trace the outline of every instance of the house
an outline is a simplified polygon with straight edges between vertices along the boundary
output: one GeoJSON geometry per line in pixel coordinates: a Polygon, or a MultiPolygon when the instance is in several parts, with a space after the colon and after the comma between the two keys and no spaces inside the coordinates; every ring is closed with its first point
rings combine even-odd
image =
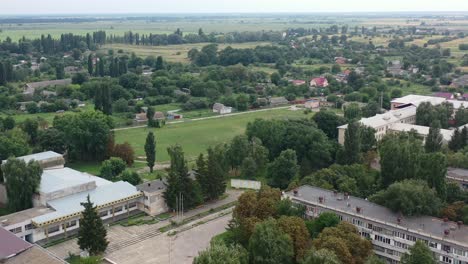
{"type": "Polygon", "coordinates": [[[452,81],[451,85],[450,86],[457,88],[462,88],[466,86],[468,86],[468,74],[466,74],[452,81]]]}
{"type": "Polygon", "coordinates": [[[289,104],[289,101],[284,97],[271,97],[273,98],[269,98],[269,102],[270,106],[277,106],[289,104]]]}
{"type": "Polygon", "coordinates": [[[59,258],[40,246],[31,244],[16,236],[12,233],[1,227],[0,228],[0,262],[6,264],[46,264],[64,264],[68,263],[59,258]]]}
{"type": "Polygon", "coordinates": [[[140,207],[139,209],[144,212],[151,216],[155,216],[164,213],[168,211],[168,208],[165,202],[163,195],[166,189],[166,183],[162,180],[158,179],[156,180],[150,181],[136,186],[137,190],[143,192],[143,202],[139,205],[140,207]]]}
{"type": "Polygon", "coordinates": [[[466,93],[461,96],[462,98],[462,100],[467,100],[468,102],[468,93],[466,93]]]}
{"type": "Polygon", "coordinates": [[[81,67],[73,66],[68,66],[64,68],[64,72],[67,74],[71,75],[76,74],[82,72],[84,72],[82,68],[81,67]]]}
{"type": "Polygon", "coordinates": [[[444,98],[448,100],[453,99],[454,99],[454,95],[452,93],[446,92],[436,92],[438,93],[434,93],[433,96],[438,97],[444,98]]]}
{"type": "Polygon", "coordinates": [[[329,85],[328,80],[324,77],[317,77],[319,78],[315,78],[310,81],[310,86],[313,87],[327,87],[329,85]]]}
{"type": "Polygon", "coordinates": [[[308,109],[315,109],[320,107],[320,101],[316,99],[309,99],[311,100],[308,100],[304,103],[304,107],[308,109]]]}
{"type": "Polygon", "coordinates": [[[335,63],[339,64],[343,65],[341,64],[346,64],[348,61],[349,60],[343,57],[335,57],[335,63]]]}
{"type": "Polygon", "coordinates": [[[331,102],[324,100],[320,100],[319,105],[320,108],[332,108],[336,106],[336,103],[335,102],[331,102]]]}
{"type": "Polygon", "coordinates": [[[215,103],[212,108],[214,113],[223,114],[227,114],[232,112],[232,107],[228,107],[223,104],[219,103],[215,103]]]}
{"type": "Polygon", "coordinates": [[[167,119],[170,120],[178,120],[183,118],[183,115],[182,114],[178,114],[177,111],[179,110],[174,110],[176,111],[168,111],[167,114],[167,119]]]}
{"type": "Polygon", "coordinates": [[[65,85],[69,85],[73,82],[72,81],[71,79],[64,79],[60,80],[54,80],[37,82],[31,83],[27,83],[24,87],[23,95],[33,95],[36,89],[39,89],[49,87],[53,87],[65,85]]]}
{"type": "Polygon", "coordinates": [[[289,82],[295,86],[305,85],[306,83],[306,81],[302,80],[290,80],[289,82]]]}
{"type": "Polygon", "coordinates": [[[446,179],[448,179],[448,180],[456,183],[464,190],[468,190],[468,171],[467,169],[453,168],[448,168],[447,170],[446,179]]]}
{"type": "MultiPolygon", "coordinates": [[[[147,122],[148,120],[146,112],[147,108],[142,107],[143,112],[141,113],[135,114],[134,122],[140,123],[147,122]]],[[[153,120],[165,120],[165,116],[163,112],[155,112],[153,116],[153,120]]]]}

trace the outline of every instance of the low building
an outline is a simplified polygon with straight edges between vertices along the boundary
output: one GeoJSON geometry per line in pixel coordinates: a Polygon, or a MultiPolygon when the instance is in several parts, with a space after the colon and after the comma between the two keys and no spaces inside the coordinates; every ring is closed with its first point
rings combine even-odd
{"type": "Polygon", "coordinates": [[[313,78],[310,82],[310,86],[313,87],[320,87],[325,88],[323,87],[328,87],[329,84],[327,79],[324,77],[320,77],[316,78],[313,78]]]}
{"type": "Polygon", "coordinates": [[[27,83],[24,88],[23,95],[32,95],[34,94],[36,89],[39,89],[49,87],[53,87],[65,85],[69,85],[73,82],[72,81],[71,79],[63,79],[59,80],[54,80],[37,82],[31,83],[27,83]]]}
{"type": "Polygon", "coordinates": [[[395,110],[396,109],[401,108],[412,105],[417,107],[420,104],[424,102],[429,102],[433,105],[437,105],[442,103],[447,100],[445,98],[437,97],[430,96],[416,95],[411,94],[400,98],[396,98],[391,101],[391,110],[395,110]]]}
{"type": "Polygon", "coordinates": [[[405,217],[384,207],[363,199],[311,186],[302,186],[292,191],[284,194],[284,198],[290,199],[294,203],[305,205],[307,217],[314,218],[325,212],[333,212],[342,220],[355,225],[362,237],[370,240],[373,245],[374,253],[388,263],[399,263],[402,256],[409,252],[409,248],[414,245],[416,241],[420,240],[426,243],[436,258],[441,263],[463,264],[468,263],[468,226],[428,216],[410,217],[405,217]]]}
{"type": "Polygon", "coordinates": [[[461,88],[466,87],[468,86],[468,74],[466,74],[462,76],[452,81],[452,82],[450,86],[457,88],[461,88]]]}
{"type": "Polygon", "coordinates": [[[299,86],[307,84],[306,83],[306,81],[302,80],[290,80],[289,82],[295,86],[299,86]]]}
{"type": "Polygon", "coordinates": [[[166,185],[163,181],[158,179],[148,182],[136,186],[137,190],[143,192],[143,201],[139,204],[140,210],[146,213],[151,216],[155,216],[159,214],[167,212],[168,208],[165,202],[163,195],[166,189],[166,185]]]}
{"type": "Polygon", "coordinates": [[[342,64],[346,64],[348,61],[349,60],[343,57],[335,57],[334,60],[335,58],[335,63],[342,65],[342,64]]]}
{"type": "Polygon", "coordinates": [[[304,107],[308,109],[315,109],[320,107],[320,101],[316,99],[309,99],[311,100],[308,100],[304,103],[304,107]]]}
{"type": "Polygon", "coordinates": [[[444,98],[448,100],[454,99],[454,97],[453,93],[445,92],[436,92],[438,93],[434,93],[433,96],[436,97],[444,98]]]}
{"type": "MultiPolygon", "coordinates": [[[[145,111],[144,112],[136,114],[135,115],[134,121],[137,123],[143,123],[148,121],[147,115],[145,111]]],[[[163,112],[155,112],[153,116],[153,120],[165,120],[166,118],[163,112]]]]}
{"type": "Polygon", "coordinates": [[[34,245],[27,242],[1,227],[0,228],[0,263],[11,264],[66,264],[66,262],[52,254],[52,253],[37,245],[34,245]]]}
{"type": "Polygon", "coordinates": [[[223,115],[224,114],[228,114],[232,112],[232,107],[225,106],[224,104],[219,103],[215,103],[212,108],[213,112],[216,113],[223,115]]]}
{"type": "Polygon", "coordinates": [[[447,179],[458,184],[463,190],[468,191],[468,171],[467,169],[455,168],[448,168],[446,176],[447,179]]]}
{"type": "Polygon", "coordinates": [[[289,101],[284,97],[271,97],[273,98],[269,98],[269,102],[270,106],[278,106],[285,105],[289,104],[289,101]]]}

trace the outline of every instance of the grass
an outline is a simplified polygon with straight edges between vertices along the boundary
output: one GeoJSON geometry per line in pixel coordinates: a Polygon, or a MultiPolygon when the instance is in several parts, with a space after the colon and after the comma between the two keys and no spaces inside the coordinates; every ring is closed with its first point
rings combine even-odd
{"type": "MultiPolygon", "coordinates": [[[[67,166],[78,171],[85,172],[94,175],[99,175],[100,173],[101,164],[100,162],[96,162],[92,161],[94,162],[76,162],[68,163],[67,166]]],[[[129,168],[132,170],[138,170],[146,166],[146,164],[144,163],[139,162],[135,162],[132,167],[129,168]]]]}
{"type": "Polygon", "coordinates": [[[271,119],[299,118],[304,117],[303,111],[291,111],[287,109],[275,109],[270,111],[249,113],[241,115],[227,117],[216,119],[211,119],[167,125],[163,128],[158,129],[142,128],[115,131],[116,141],[118,143],[129,142],[133,147],[137,156],[145,156],[144,147],[146,136],[150,130],[155,133],[157,144],[157,162],[163,162],[168,161],[169,157],[166,150],[170,146],[177,144],[181,145],[185,152],[187,160],[195,159],[200,153],[205,152],[208,147],[222,143],[226,143],[235,136],[244,133],[247,124],[258,118],[271,119]]]}
{"type": "MultiPolygon", "coordinates": [[[[166,46],[142,46],[119,44],[114,44],[104,45],[99,51],[107,53],[108,49],[112,49],[116,51],[121,50],[128,54],[134,53],[140,57],[155,56],[162,56],[166,60],[174,62],[180,62],[187,63],[190,61],[187,57],[188,51],[194,48],[200,49],[210,43],[198,43],[196,44],[168,45],[166,46]]],[[[248,42],[250,43],[222,44],[218,44],[218,49],[221,50],[229,46],[236,48],[254,48],[261,45],[271,45],[271,42],[248,42]]]]}

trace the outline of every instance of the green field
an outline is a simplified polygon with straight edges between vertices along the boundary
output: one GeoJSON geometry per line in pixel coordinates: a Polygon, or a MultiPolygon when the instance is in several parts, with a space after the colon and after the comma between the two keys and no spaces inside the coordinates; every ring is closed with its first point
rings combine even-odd
{"type": "MultiPolygon", "coordinates": [[[[151,55],[156,57],[161,56],[166,60],[173,62],[179,62],[188,63],[189,61],[187,55],[190,50],[194,48],[200,49],[210,43],[198,43],[196,44],[168,45],[166,46],[142,46],[119,44],[114,44],[104,45],[99,51],[107,53],[108,49],[112,49],[116,51],[121,50],[128,54],[134,53],[138,56],[142,57],[146,57],[151,55]]],[[[218,49],[221,50],[229,46],[233,48],[254,48],[257,46],[268,45],[272,44],[269,42],[251,42],[247,43],[223,44],[218,44],[218,49]]]]}
{"type": "MultiPolygon", "coordinates": [[[[165,162],[170,160],[166,150],[170,145],[180,144],[184,149],[187,159],[194,159],[199,154],[205,151],[209,146],[213,146],[220,143],[225,143],[235,136],[243,133],[248,123],[258,118],[270,119],[297,118],[305,117],[303,111],[293,111],[285,109],[276,109],[270,111],[249,113],[235,116],[231,116],[218,119],[211,119],[196,121],[192,121],[176,124],[170,124],[160,129],[137,128],[133,129],[115,131],[116,141],[118,143],[129,142],[133,147],[137,156],[144,156],[144,145],[146,136],[149,131],[155,132],[157,143],[157,158],[158,162],[165,162]]],[[[306,116],[310,118],[311,114],[306,116]]]]}

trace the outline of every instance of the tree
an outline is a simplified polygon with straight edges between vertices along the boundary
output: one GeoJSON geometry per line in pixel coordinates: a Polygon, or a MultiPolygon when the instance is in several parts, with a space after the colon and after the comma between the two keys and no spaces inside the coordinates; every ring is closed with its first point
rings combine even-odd
{"type": "Polygon", "coordinates": [[[112,138],[111,128],[113,128],[113,122],[111,118],[100,112],[90,111],[87,111],[76,114],[67,114],[60,116],[56,116],[52,126],[65,135],[66,144],[66,148],[71,159],[82,160],[95,160],[99,161],[105,158],[106,149],[110,138],[112,138]]]}
{"type": "Polygon", "coordinates": [[[440,151],[442,146],[442,141],[443,139],[441,134],[440,133],[440,122],[436,120],[432,122],[430,127],[428,136],[426,137],[425,146],[425,150],[427,153],[440,151]]]}
{"type": "Polygon", "coordinates": [[[33,146],[37,141],[38,133],[38,124],[37,120],[35,120],[27,118],[21,125],[21,127],[24,132],[28,134],[30,141],[30,142],[33,146]]]}
{"type": "Polygon", "coordinates": [[[257,170],[257,166],[255,161],[252,157],[248,156],[250,157],[246,157],[242,163],[241,168],[241,177],[249,179],[253,179],[257,176],[256,174],[257,170]]]}
{"type": "Polygon", "coordinates": [[[403,181],[394,183],[385,190],[380,191],[370,197],[369,199],[374,202],[384,206],[396,212],[400,212],[404,215],[410,216],[427,215],[431,215],[435,214],[440,210],[441,204],[441,200],[438,198],[435,190],[430,188],[426,182],[422,180],[405,180],[403,181]]]}
{"type": "Polygon", "coordinates": [[[372,253],[372,246],[371,242],[361,237],[356,227],[348,222],[342,222],[335,227],[331,227],[325,228],[313,242],[313,245],[317,250],[326,249],[333,251],[343,264],[363,263],[372,253]]]}
{"type": "Polygon", "coordinates": [[[4,178],[5,178],[8,201],[8,206],[11,211],[15,212],[31,208],[33,207],[33,194],[36,193],[41,181],[41,176],[43,171],[38,162],[32,160],[27,163],[19,159],[9,158],[6,163],[2,165],[2,170],[4,178]]]}
{"type": "Polygon", "coordinates": [[[187,164],[185,160],[183,151],[181,146],[176,145],[171,147],[167,150],[171,160],[171,166],[167,177],[166,190],[164,193],[164,198],[169,208],[176,210],[179,204],[183,203],[183,209],[186,210],[194,207],[203,201],[203,196],[200,185],[189,177],[187,164]]]}
{"type": "Polygon", "coordinates": [[[153,172],[153,168],[155,164],[156,160],[156,141],[153,132],[149,132],[146,138],[145,147],[144,146],[145,150],[147,164],[149,168],[151,173],[153,172]]]}
{"type": "Polygon", "coordinates": [[[200,252],[199,256],[195,257],[193,264],[217,264],[221,263],[230,264],[248,264],[248,254],[246,250],[242,247],[240,245],[236,245],[228,246],[223,243],[218,242],[217,244],[212,242],[210,248],[204,251],[200,252]]]}
{"type": "Polygon", "coordinates": [[[56,80],[57,79],[64,79],[65,75],[64,69],[64,65],[60,63],[58,63],[55,67],[56,80]]]}
{"type": "Polygon", "coordinates": [[[269,178],[269,184],[274,187],[279,187],[277,188],[285,189],[289,184],[294,177],[298,174],[299,168],[297,164],[297,160],[296,151],[289,149],[281,152],[280,156],[275,159],[268,167],[267,178],[269,178]]]}
{"type": "Polygon", "coordinates": [[[37,144],[40,151],[53,151],[59,153],[64,153],[66,149],[66,145],[65,141],[66,141],[64,133],[63,133],[55,128],[49,128],[45,130],[40,130],[38,135],[37,144]]]}
{"type": "Polygon", "coordinates": [[[294,257],[297,263],[304,258],[306,252],[310,245],[310,239],[308,229],[307,229],[303,219],[299,217],[295,216],[283,216],[278,219],[278,224],[281,230],[288,235],[291,239],[293,244],[294,252],[294,257]]]}
{"type": "Polygon", "coordinates": [[[276,72],[275,72],[271,74],[270,78],[272,83],[276,85],[279,85],[280,79],[281,81],[281,76],[276,72]]]}
{"type": "Polygon", "coordinates": [[[360,107],[357,103],[352,103],[345,107],[344,114],[344,116],[349,122],[354,121],[355,121],[361,118],[362,114],[362,111],[360,107]]]}
{"type": "Polygon", "coordinates": [[[312,220],[306,221],[306,226],[308,230],[310,235],[312,238],[316,238],[325,228],[338,226],[337,225],[341,222],[340,221],[339,217],[335,214],[331,212],[325,212],[321,214],[316,218],[312,220]]]}
{"type": "Polygon", "coordinates": [[[294,254],[292,240],[287,234],[283,233],[275,220],[270,219],[256,225],[255,229],[249,242],[250,263],[255,264],[275,264],[280,263],[284,264],[293,263],[294,254]]]}
{"type": "Polygon", "coordinates": [[[244,160],[248,155],[249,144],[248,137],[247,137],[243,135],[239,135],[241,136],[236,136],[232,139],[228,149],[228,152],[229,162],[232,169],[238,169],[242,164],[244,160]]]}
{"type": "Polygon", "coordinates": [[[4,119],[3,120],[3,126],[4,130],[10,130],[14,128],[16,124],[15,119],[11,116],[10,115],[8,116],[4,119]]]}
{"type": "Polygon", "coordinates": [[[88,81],[89,79],[87,74],[86,73],[78,72],[72,76],[72,84],[78,84],[80,85],[88,81]]]}
{"type": "Polygon", "coordinates": [[[134,156],[134,151],[132,147],[128,142],[125,142],[121,144],[116,144],[113,147],[111,155],[112,157],[116,157],[120,158],[126,162],[127,166],[132,166],[134,162],[135,157],[134,156]]]}
{"type": "Polygon", "coordinates": [[[154,116],[155,112],[153,107],[148,107],[146,111],[146,116],[148,121],[147,122],[148,127],[155,127],[156,125],[154,118],[154,116]]]}
{"type": "Polygon", "coordinates": [[[101,166],[100,173],[100,177],[111,181],[116,180],[118,175],[122,173],[126,168],[126,163],[120,158],[115,157],[111,157],[110,159],[104,161],[101,166]]]}
{"type": "Polygon", "coordinates": [[[92,76],[93,74],[94,67],[93,58],[93,54],[91,54],[93,53],[89,54],[87,63],[88,71],[89,75],[92,76]]]}
{"type": "Polygon", "coordinates": [[[155,68],[156,72],[158,70],[163,70],[164,68],[164,64],[162,56],[158,56],[155,63],[155,68]]]}
{"type": "Polygon", "coordinates": [[[103,253],[106,249],[109,243],[106,238],[107,232],[98,213],[97,209],[91,201],[89,194],[87,197],[87,201],[80,204],[84,207],[84,211],[82,212],[82,216],[79,221],[80,228],[78,232],[78,244],[81,250],[85,250],[89,252],[89,254],[94,256],[103,253]]]}
{"type": "Polygon", "coordinates": [[[430,188],[434,188],[437,192],[438,196],[443,200],[445,200],[447,195],[446,177],[447,169],[447,159],[445,155],[440,152],[430,153],[426,154],[421,157],[421,167],[419,175],[419,178],[426,180],[430,188]]]}
{"type": "Polygon", "coordinates": [[[343,161],[344,163],[350,165],[350,164],[359,163],[361,159],[360,152],[361,154],[361,133],[360,124],[357,122],[353,122],[348,124],[348,126],[345,132],[345,139],[344,144],[343,161]]]}
{"type": "Polygon", "coordinates": [[[142,183],[142,180],[138,173],[134,171],[127,169],[126,169],[119,175],[119,179],[123,181],[125,181],[135,186],[142,183]]]}
{"type": "Polygon", "coordinates": [[[111,115],[112,113],[112,88],[109,82],[107,81],[103,81],[99,83],[96,88],[94,101],[95,105],[95,110],[98,110],[102,112],[107,115],[111,115]]]}
{"type": "Polygon", "coordinates": [[[427,245],[426,245],[423,241],[419,240],[409,249],[409,254],[407,253],[404,254],[401,259],[401,263],[404,264],[434,264],[439,263],[434,259],[434,255],[427,245]]]}
{"type": "Polygon", "coordinates": [[[338,131],[337,127],[342,125],[346,122],[344,118],[340,116],[338,116],[335,112],[323,109],[322,108],[319,112],[314,115],[313,119],[317,125],[317,127],[323,131],[330,139],[335,139],[335,141],[338,137],[338,131]]]}
{"type": "Polygon", "coordinates": [[[324,249],[323,249],[315,251],[313,250],[308,253],[305,258],[301,263],[302,264],[341,264],[340,260],[339,260],[334,252],[330,250],[324,249]]]}
{"type": "Polygon", "coordinates": [[[214,148],[208,148],[207,152],[208,152],[206,167],[206,174],[205,179],[206,179],[204,196],[210,201],[218,198],[225,193],[226,187],[227,173],[227,169],[225,165],[224,156],[224,152],[220,145],[214,148]]]}

